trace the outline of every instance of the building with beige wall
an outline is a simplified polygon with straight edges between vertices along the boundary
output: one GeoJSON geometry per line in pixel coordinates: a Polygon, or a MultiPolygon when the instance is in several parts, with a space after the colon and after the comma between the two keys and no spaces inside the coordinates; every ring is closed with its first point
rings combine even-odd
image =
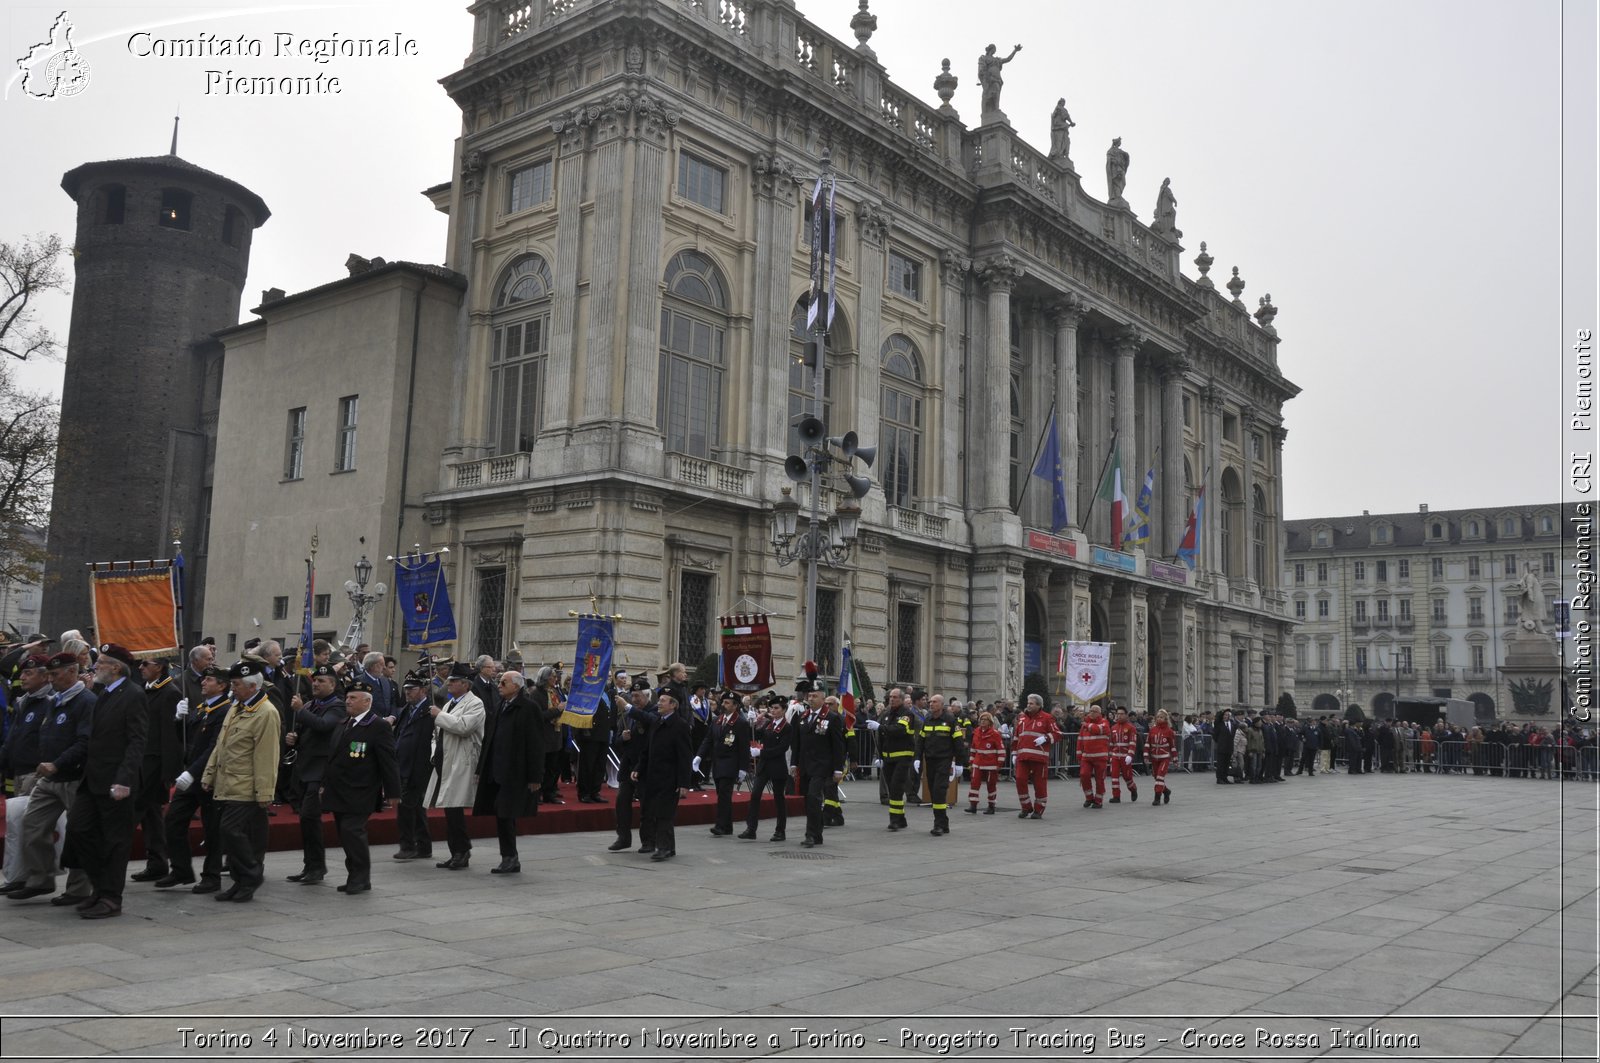
{"type": "MultiPolygon", "coordinates": [[[[363,553],[374,563],[373,583],[394,581],[385,559],[430,538],[421,516],[423,497],[434,485],[446,425],[440,398],[453,388],[456,323],[465,280],[441,267],[350,256],[347,277],[303,292],[267,291],[255,319],[217,333],[224,354],[218,410],[218,435],[208,531],[199,547],[208,562],[203,628],[230,654],[251,637],[299,642],[305,587],[305,563],[314,533],[318,539],[315,628],[319,635],[345,636],[353,609],[343,587],[363,553]]],[[[366,628],[367,642],[393,652],[401,644],[391,596],[381,601],[366,628]]]]}
{"type": "MultiPolygon", "coordinates": [[[[1577,591],[1571,559],[1576,504],[1549,504],[1432,511],[1426,504],[1414,512],[1312,518],[1287,521],[1283,581],[1297,626],[1294,636],[1294,692],[1300,708],[1321,714],[1354,702],[1370,715],[1390,716],[1395,697],[1450,697],[1474,701],[1480,719],[1519,719],[1502,667],[1507,663],[1508,638],[1521,623],[1522,581],[1531,573],[1537,580],[1548,612],[1536,620],[1553,636],[1571,628],[1563,609],[1577,591]]],[[[1550,719],[1559,713],[1560,698],[1552,698],[1550,719]]]]}
{"type": "MultiPolygon", "coordinates": [[[[1028,669],[1053,670],[1054,644],[1067,637],[1116,641],[1113,694],[1133,706],[1271,703],[1293,638],[1280,576],[1282,405],[1299,390],[1281,374],[1271,301],[1244,302],[1239,271],[1221,292],[1202,246],[1193,279],[1181,272],[1182,236],[1170,215],[1146,225],[1120,195],[1097,199],[1101,147],[1049,154],[1022,141],[998,106],[968,126],[952,104],[957,79],[928,60],[939,107],[890,82],[869,44],[877,19],[863,10],[851,23],[854,47],[804,19],[790,0],[684,5],[647,0],[478,1],[471,57],[443,83],[463,113],[452,179],[428,192],[451,220],[447,264],[468,279],[436,480],[426,502],[433,546],[449,546],[462,654],[520,648],[529,660],[570,658],[575,607],[621,614],[619,660],[647,668],[716,651],[715,616],[738,609],[772,614],[779,675],[797,672],[804,626],[803,566],[780,567],[768,538],[796,414],[810,409],[803,314],[808,286],[808,194],[825,150],[839,175],[838,317],[827,339],[827,424],[880,447],[858,541],[847,563],[822,570],[816,656],[831,671],[846,634],[872,677],[986,698],[1016,694],[1028,669]],[[1090,506],[1115,433],[1133,495],[1148,466],[1157,472],[1149,545],[1110,552],[1107,505],[1090,506]],[[1026,475],[1052,406],[1057,407],[1072,526],[1049,535],[1049,486],[1026,475]],[[1208,497],[1198,569],[1169,564],[1200,487],[1208,497]]],[[[1005,100],[1007,106],[1049,109],[1054,101],[1005,100]]]]}

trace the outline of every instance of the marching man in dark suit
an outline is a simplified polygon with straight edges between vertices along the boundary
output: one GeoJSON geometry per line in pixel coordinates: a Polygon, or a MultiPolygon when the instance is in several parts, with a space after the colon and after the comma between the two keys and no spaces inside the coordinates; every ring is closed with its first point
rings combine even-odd
{"type": "Polygon", "coordinates": [[[501,861],[491,874],[515,874],[521,872],[517,844],[517,818],[536,815],[545,763],[544,737],[547,728],[525,685],[524,675],[509,671],[500,677],[495,708],[486,710],[485,740],[477,768],[477,785],[473,814],[495,816],[501,861]]]}
{"type": "Polygon", "coordinates": [[[730,836],[733,832],[733,790],[736,783],[745,780],[750,762],[751,728],[739,711],[738,698],[731,692],[724,692],[719,699],[716,714],[711,718],[697,756],[691,761],[694,772],[710,775],[714,779],[717,795],[716,823],[709,831],[714,836],[730,836]],[[702,772],[702,763],[707,761],[709,770],[702,772]]]}
{"type": "MultiPolygon", "coordinates": [[[[304,861],[302,870],[285,878],[303,885],[313,885],[325,879],[327,869],[322,820],[321,783],[324,771],[332,754],[334,736],[344,726],[348,713],[346,703],[336,695],[336,678],[331,665],[316,665],[311,674],[312,701],[305,705],[297,693],[290,702],[293,713],[293,728],[284,740],[295,752],[289,793],[298,813],[304,861]]],[[[361,680],[372,686],[370,679],[362,675],[361,680]]]]}
{"type": "Polygon", "coordinates": [[[371,862],[367,831],[368,820],[387,795],[399,795],[401,787],[397,763],[395,737],[388,723],[374,711],[375,687],[362,675],[351,684],[345,695],[347,719],[334,733],[329,759],[321,777],[321,806],[335,814],[340,841],[345,853],[347,881],[338,887],[339,892],[353,895],[371,890],[371,862]]]}
{"type": "Polygon", "coordinates": [[[141,826],[146,862],[143,870],[130,876],[134,882],[158,881],[168,873],[168,850],[164,827],[164,807],[168,800],[172,783],[181,769],[182,743],[181,725],[176,719],[176,707],[181,698],[181,687],[169,672],[165,658],[139,661],[138,677],[144,686],[148,718],[145,747],[135,811],[141,826]]]}
{"type": "Polygon", "coordinates": [[[231,705],[226,673],[209,665],[202,672],[195,701],[180,700],[178,709],[180,724],[185,727],[184,738],[183,769],[173,784],[175,791],[165,818],[169,859],[169,874],[156,882],[155,887],[165,889],[192,883],[196,894],[217,893],[220,889],[222,864],[219,810],[211,795],[198,785],[231,705]],[[197,811],[200,816],[205,844],[205,853],[199,884],[195,881],[189,837],[190,822],[197,811]]]}
{"type": "Polygon", "coordinates": [[[797,693],[807,698],[807,707],[796,720],[794,767],[797,791],[805,796],[806,834],[801,846],[809,848],[822,844],[824,801],[831,789],[843,778],[846,749],[843,718],[838,714],[829,712],[824,705],[825,695],[817,683],[803,678],[797,685],[797,693]]]}
{"type": "MultiPolygon", "coordinates": [[[[635,797],[642,794],[637,770],[643,758],[648,736],[646,732],[649,705],[652,691],[648,678],[642,675],[633,679],[627,704],[619,703],[614,722],[612,745],[618,761],[618,786],[614,809],[617,838],[607,849],[612,852],[623,851],[632,847],[632,808],[635,797]]],[[[654,841],[645,807],[641,796],[640,853],[651,853],[655,851],[654,841]]]]}
{"type": "Polygon", "coordinates": [[[135,822],[135,801],[148,723],[145,693],[135,675],[136,663],[130,652],[118,644],[103,644],[94,670],[100,697],[92,713],[84,777],[69,813],[63,865],[85,870],[95,893],[77,908],[84,919],[101,919],[120,915],[135,822]]]}
{"type": "Polygon", "coordinates": [[[632,777],[637,782],[641,782],[644,808],[641,834],[653,838],[655,850],[651,855],[651,861],[663,861],[675,857],[675,817],[678,804],[693,784],[694,773],[692,768],[693,746],[690,726],[680,713],[677,697],[664,689],[658,697],[656,712],[652,717],[644,753],[632,777]]]}
{"type": "Polygon", "coordinates": [[[393,859],[404,861],[432,857],[432,844],[427,823],[426,790],[432,769],[431,758],[434,724],[431,713],[431,679],[424,675],[408,675],[402,684],[403,703],[392,723],[396,736],[398,768],[401,780],[397,816],[400,847],[393,859]]]}
{"type": "Polygon", "coordinates": [[[760,743],[760,754],[752,786],[746,829],[737,837],[754,841],[760,816],[760,803],[763,790],[770,786],[775,808],[775,830],[769,841],[776,842],[785,840],[787,812],[786,799],[789,779],[788,756],[795,732],[786,719],[786,705],[781,697],[774,696],[768,706],[768,713],[756,719],[752,740],[760,743]]]}

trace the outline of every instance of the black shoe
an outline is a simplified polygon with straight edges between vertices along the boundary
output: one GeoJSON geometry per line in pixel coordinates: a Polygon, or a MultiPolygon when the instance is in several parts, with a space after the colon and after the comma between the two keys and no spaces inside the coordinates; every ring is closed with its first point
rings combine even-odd
{"type": "Polygon", "coordinates": [[[17,892],[26,887],[26,880],[20,878],[12,882],[0,886],[0,895],[8,895],[11,893],[17,892]]]}
{"type": "Polygon", "coordinates": [[[348,895],[352,895],[370,891],[372,887],[370,883],[353,884],[347,883],[338,886],[337,890],[348,895]]]}
{"type": "Polygon", "coordinates": [[[90,910],[102,903],[102,899],[97,895],[93,895],[80,901],[74,907],[77,912],[82,913],[90,910]]]}
{"type": "Polygon", "coordinates": [[[452,870],[458,870],[467,868],[470,859],[469,854],[463,853],[453,853],[448,860],[441,862],[435,864],[437,868],[452,870]]]}
{"type": "Polygon", "coordinates": [[[129,876],[131,881],[140,882],[152,882],[166,877],[169,869],[164,865],[148,865],[145,869],[129,876]]]}
{"type": "Polygon", "coordinates": [[[801,844],[803,848],[813,848],[817,843],[811,835],[806,835],[801,844]]]}
{"type": "Polygon", "coordinates": [[[979,813],[976,805],[972,805],[963,810],[966,814],[975,815],[979,813]]]}
{"type": "Polygon", "coordinates": [[[50,905],[56,907],[75,907],[94,901],[93,895],[70,895],[64,894],[50,899],[50,905]]]}
{"type": "Polygon", "coordinates": [[[227,889],[215,894],[213,899],[219,902],[228,902],[233,900],[241,891],[243,887],[235,883],[227,889]]]}
{"type": "Polygon", "coordinates": [[[929,831],[930,835],[936,837],[948,833],[946,829],[936,826],[929,831]]]}
{"type": "Polygon", "coordinates": [[[618,852],[633,848],[631,839],[623,839],[619,838],[608,847],[606,851],[613,852],[618,852]]]}
{"type": "Polygon", "coordinates": [[[301,872],[285,876],[286,881],[298,883],[304,881],[312,872],[303,869],[301,872]]]}
{"type": "Polygon", "coordinates": [[[1162,796],[1162,804],[1170,804],[1171,794],[1171,790],[1166,790],[1162,796]]]}
{"type": "Polygon", "coordinates": [[[54,887],[31,887],[23,886],[6,894],[8,900],[23,901],[55,892],[54,887]]]}
{"type": "Polygon", "coordinates": [[[306,886],[318,884],[326,878],[326,871],[305,872],[295,880],[301,885],[306,886]]]}
{"type": "Polygon", "coordinates": [[[1093,807],[1094,802],[1092,797],[1085,797],[1083,807],[1087,809],[1093,807]]]}
{"type": "Polygon", "coordinates": [[[989,804],[982,814],[987,815],[996,815],[996,806],[993,804],[989,804]]]}
{"type": "Polygon", "coordinates": [[[748,827],[746,830],[738,834],[737,838],[741,840],[755,840],[757,837],[755,830],[748,827]]]}
{"type": "Polygon", "coordinates": [[[221,888],[220,881],[202,878],[190,891],[194,894],[213,894],[218,892],[221,888]]]}
{"type": "Polygon", "coordinates": [[[398,861],[409,861],[417,859],[419,854],[412,850],[402,849],[395,853],[392,858],[398,861]]]}
{"type": "Polygon", "coordinates": [[[894,822],[890,822],[886,828],[890,831],[898,831],[905,828],[894,822]]]}
{"type": "Polygon", "coordinates": [[[235,903],[247,903],[251,901],[256,891],[256,887],[250,886],[239,887],[230,899],[235,903]]]}
{"type": "Polygon", "coordinates": [[[1138,792],[1136,788],[1130,786],[1129,790],[1130,796],[1130,803],[1137,803],[1138,799],[1138,792]]]}
{"type": "Polygon", "coordinates": [[[1035,809],[1031,814],[1031,819],[1038,820],[1043,818],[1043,810],[1035,809]]]}
{"type": "Polygon", "coordinates": [[[94,902],[91,906],[84,908],[80,906],[79,911],[80,916],[85,919],[96,920],[119,916],[122,910],[120,903],[105,898],[94,902]]]}
{"type": "Polygon", "coordinates": [[[1109,803],[1114,804],[1121,803],[1120,795],[1114,795],[1109,799],[1109,803]]]}
{"type": "Polygon", "coordinates": [[[154,883],[155,888],[166,889],[181,885],[193,884],[195,880],[193,874],[184,875],[180,872],[173,871],[154,883]]]}
{"type": "MultiPolygon", "coordinates": [[[[1028,808],[1023,808],[1018,815],[1019,820],[1029,818],[1031,810],[1028,808]]],[[[1089,799],[1085,798],[1085,808],[1091,803],[1089,799]]]]}
{"type": "Polygon", "coordinates": [[[1158,805],[1161,803],[1161,795],[1159,791],[1152,794],[1152,805],[1158,805]]]}
{"type": "Polygon", "coordinates": [[[771,842],[781,842],[786,840],[785,831],[779,830],[772,835],[769,840],[771,842]]]}
{"type": "Polygon", "coordinates": [[[636,851],[640,854],[654,854],[657,848],[653,845],[643,845],[636,851]]]}
{"type": "Polygon", "coordinates": [[[675,856],[675,850],[660,850],[653,853],[650,858],[654,862],[658,862],[670,859],[675,856]]]}
{"type": "Polygon", "coordinates": [[[490,870],[490,874],[517,874],[521,872],[520,861],[517,857],[502,858],[501,863],[496,867],[490,870]]]}
{"type": "Polygon", "coordinates": [[[719,826],[714,826],[708,830],[711,835],[717,837],[728,836],[733,833],[731,828],[725,829],[719,826]]]}

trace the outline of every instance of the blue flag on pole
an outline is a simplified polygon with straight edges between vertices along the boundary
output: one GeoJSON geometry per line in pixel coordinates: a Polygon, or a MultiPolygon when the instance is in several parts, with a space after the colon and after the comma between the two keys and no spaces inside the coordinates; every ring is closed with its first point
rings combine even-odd
{"type": "Polygon", "coordinates": [[[1051,534],[1059,535],[1069,524],[1069,515],[1059,448],[1056,415],[1053,411],[1046,429],[1046,439],[1038,460],[1032,472],[1034,476],[1050,482],[1052,486],[1051,534]]]}
{"type": "Polygon", "coordinates": [[[564,706],[560,722],[573,728],[588,730],[593,724],[595,711],[605,696],[604,691],[611,675],[614,646],[613,621],[607,617],[584,614],[578,617],[578,632],[570,694],[564,706]]]}
{"type": "Polygon", "coordinates": [[[457,637],[456,626],[439,554],[428,556],[412,555],[396,558],[396,596],[404,615],[406,647],[421,648],[455,641],[457,637]]]}

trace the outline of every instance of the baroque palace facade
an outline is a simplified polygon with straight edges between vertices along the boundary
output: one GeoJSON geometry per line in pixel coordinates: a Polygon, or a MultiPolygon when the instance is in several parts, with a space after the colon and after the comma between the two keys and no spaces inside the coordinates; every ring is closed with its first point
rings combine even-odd
{"type": "Polygon", "coordinates": [[[453,179],[427,192],[450,219],[448,267],[467,278],[438,489],[425,499],[433,547],[448,546],[462,654],[519,648],[530,661],[571,655],[574,608],[618,614],[618,662],[649,670],[716,651],[719,613],[769,612],[778,675],[795,675],[804,646],[804,567],[777,564],[768,529],[795,443],[793,416],[810,410],[811,372],[803,363],[809,260],[809,191],[825,151],[839,176],[838,314],[826,342],[827,431],[854,430],[880,450],[855,549],[845,565],[821,569],[816,659],[834,675],[846,635],[877,685],[911,683],[976,697],[1017,696],[1027,670],[1054,674],[1054,645],[1066,638],[1114,641],[1113,696],[1134,707],[1269,704],[1288,682],[1293,630],[1281,582],[1282,404],[1299,390],[1280,373],[1269,299],[1251,317],[1236,272],[1228,297],[1207,276],[1183,277],[1173,212],[1147,227],[1115,190],[1106,203],[1087,194],[1063,140],[1053,157],[1022,142],[988,93],[982,123],[968,129],[950,104],[957,84],[946,62],[933,108],[888,81],[868,42],[877,24],[863,2],[850,47],[804,19],[791,1],[479,0],[471,57],[443,83],[464,114],[453,179]],[[1114,434],[1132,497],[1148,467],[1156,469],[1149,550],[1107,551],[1109,503],[1091,505],[1114,434]],[[1051,408],[1057,408],[1072,527],[1049,535],[1050,484],[1027,476],[1051,408]],[[1200,486],[1206,497],[1198,569],[1169,564],[1200,486]]]}

